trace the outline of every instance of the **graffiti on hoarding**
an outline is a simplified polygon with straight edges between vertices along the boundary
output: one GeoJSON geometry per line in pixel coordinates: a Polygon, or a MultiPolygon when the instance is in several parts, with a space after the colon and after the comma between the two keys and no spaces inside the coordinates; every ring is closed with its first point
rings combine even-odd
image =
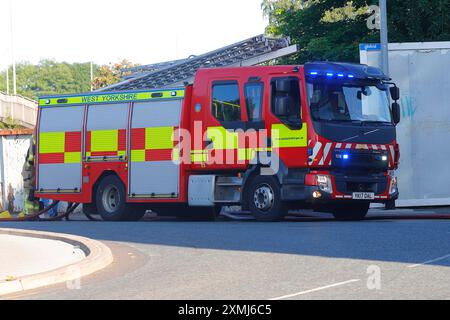
{"type": "Polygon", "coordinates": [[[402,117],[404,119],[408,119],[413,120],[416,113],[418,109],[418,106],[415,100],[412,96],[405,96],[401,98],[400,102],[402,117]]]}

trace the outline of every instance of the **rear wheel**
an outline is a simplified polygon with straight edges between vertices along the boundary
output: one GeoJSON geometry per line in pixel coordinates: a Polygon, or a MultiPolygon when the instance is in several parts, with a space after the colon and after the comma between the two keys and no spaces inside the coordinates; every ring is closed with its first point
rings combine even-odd
{"type": "Polygon", "coordinates": [[[98,186],[96,193],[96,207],[103,220],[108,221],[126,221],[130,219],[132,215],[130,208],[126,203],[125,187],[120,179],[114,175],[109,175],[102,179],[98,186]]]}
{"type": "Polygon", "coordinates": [[[342,221],[354,221],[363,220],[366,216],[370,207],[370,203],[366,202],[360,203],[338,204],[333,208],[333,214],[336,219],[342,221]]]}
{"type": "Polygon", "coordinates": [[[249,182],[246,194],[245,195],[248,206],[254,217],[259,221],[263,221],[267,222],[272,221],[278,221],[282,219],[287,215],[288,211],[287,205],[281,200],[281,187],[275,176],[257,176],[249,182]]]}

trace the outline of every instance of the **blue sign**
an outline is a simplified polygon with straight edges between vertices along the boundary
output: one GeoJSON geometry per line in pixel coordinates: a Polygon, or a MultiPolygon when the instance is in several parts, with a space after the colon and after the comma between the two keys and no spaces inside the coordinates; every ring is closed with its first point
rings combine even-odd
{"type": "Polygon", "coordinates": [[[360,47],[360,51],[380,51],[381,49],[381,44],[377,43],[370,44],[370,43],[368,44],[360,44],[359,49],[360,47]]]}

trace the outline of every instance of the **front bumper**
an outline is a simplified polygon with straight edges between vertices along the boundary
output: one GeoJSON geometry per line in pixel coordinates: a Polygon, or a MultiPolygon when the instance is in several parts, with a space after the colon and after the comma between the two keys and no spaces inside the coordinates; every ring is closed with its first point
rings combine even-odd
{"type": "Polygon", "coordinates": [[[374,200],[366,200],[375,203],[385,203],[398,198],[399,194],[398,189],[391,190],[391,183],[393,178],[387,174],[368,176],[352,176],[335,174],[328,172],[315,172],[305,175],[305,183],[301,184],[283,184],[281,190],[281,196],[284,201],[304,201],[308,202],[321,203],[333,201],[362,201],[353,199],[353,192],[368,192],[376,194],[374,200]],[[317,174],[329,176],[331,180],[332,190],[326,192],[318,186],[315,177],[317,174]]]}

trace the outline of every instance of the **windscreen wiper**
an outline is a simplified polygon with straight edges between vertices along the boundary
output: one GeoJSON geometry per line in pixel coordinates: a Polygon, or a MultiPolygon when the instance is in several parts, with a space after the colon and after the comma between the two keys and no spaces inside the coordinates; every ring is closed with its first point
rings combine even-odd
{"type": "Polygon", "coordinates": [[[334,122],[347,122],[356,123],[360,123],[363,121],[359,120],[345,119],[325,119],[317,117],[315,117],[314,120],[317,121],[334,122]]]}
{"type": "Polygon", "coordinates": [[[357,123],[359,124],[363,122],[361,120],[345,119],[333,119],[328,121],[337,122],[342,122],[353,123],[357,123]]]}
{"type": "Polygon", "coordinates": [[[363,124],[373,124],[388,125],[392,125],[392,123],[391,122],[383,121],[372,121],[368,120],[366,121],[362,121],[363,124]]]}

